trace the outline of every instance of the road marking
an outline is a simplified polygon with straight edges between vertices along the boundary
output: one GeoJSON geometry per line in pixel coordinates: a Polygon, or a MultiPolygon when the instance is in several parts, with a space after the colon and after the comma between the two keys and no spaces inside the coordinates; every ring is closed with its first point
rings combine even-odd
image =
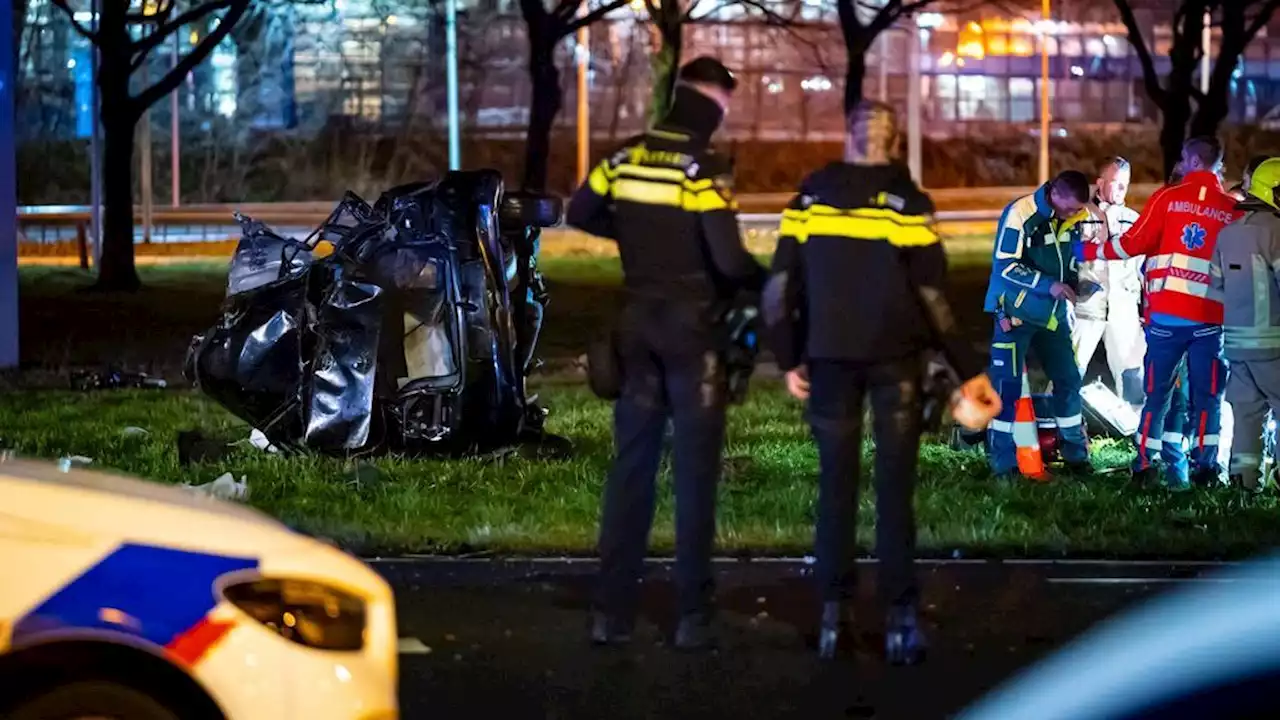
{"type": "Polygon", "coordinates": [[[403,655],[408,654],[421,654],[423,655],[431,653],[431,648],[418,639],[411,637],[406,637],[398,639],[398,652],[403,655]]]}
{"type": "Polygon", "coordinates": [[[1136,585],[1159,584],[1210,583],[1236,583],[1238,579],[1228,578],[1126,578],[1100,577],[1092,578],[1087,577],[1083,578],[1049,578],[1048,582],[1052,584],[1105,585],[1136,585]]]}
{"type": "MultiPolygon", "coordinates": [[[[1180,560],[1100,560],[1078,559],[1037,559],[923,558],[917,560],[916,564],[929,566],[978,565],[1060,566],[1133,567],[1230,567],[1240,564],[1232,561],[1180,560]]],[[[569,565],[598,564],[598,558],[586,557],[451,556],[444,555],[408,554],[400,556],[364,558],[364,562],[379,564],[401,563],[440,564],[504,564],[508,565],[529,564],[546,564],[569,565]]],[[[814,563],[813,557],[766,557],[742,558],[721,556],[712,559],[715,564],[770,565],[784,564],[809,565],[814,563]]],[[[652,564],[671,564],[675,559],[667,557],[650,557],[645,561],[652,564]]],[[[866,565],[879,563],[876,558],[858,558],[856,563],[866,565]]]]}

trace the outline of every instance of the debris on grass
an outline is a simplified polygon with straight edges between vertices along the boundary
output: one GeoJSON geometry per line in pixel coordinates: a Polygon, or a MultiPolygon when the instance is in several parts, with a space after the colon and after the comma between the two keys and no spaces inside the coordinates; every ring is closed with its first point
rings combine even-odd
{"type": "Polygon", "coordinates": [[[78,371],[73,373],[71,377],[71,385],[72,389],[84,391],[110,389],[163,389],[167,387],[166,381],[160,378],[154,378],[144,373],[138,373],[126,372],[114,369],[108,369],[101,371],[78,371]]]}
{"type": "Polygon", "coordinates": [[[121,430],[121,435],[125,437],[133,437],[149,435],[150,433],[147,429],[135,426],[127,426],[121,430]]]}
{"type": "Polygon", "coordinates": [[[278,448],[272,444],[265,434],[258,429],[254,428],[251,432],[248,442],[256,449],[270,453],[279,453],[278,448]]]}
{"type": "Polygon", "coordinates": [[[248,497],[247,478],[242,475],[240,481],[236,481],[232,474],[228,472],[220,476],[211,482],[198,485],[184,484],[180,486],[197,494],[224,500],[245,501],[248,497]]]}
{"type": "Polygon", "coordinates": [[[58,460],[58,464],[59,470],[63,472],[68,472],[73,468],[87,466],[93,462],[92,458],[80,455],[64,456],[58,460]]]}

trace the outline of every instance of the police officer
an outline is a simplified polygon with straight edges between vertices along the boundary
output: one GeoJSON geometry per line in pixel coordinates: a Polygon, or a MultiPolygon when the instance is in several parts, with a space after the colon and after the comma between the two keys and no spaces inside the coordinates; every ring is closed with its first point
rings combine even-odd
{"type": "Polygon", "coordinates": [[[932,226],[933,203],[915,184],[898,157],[899,135],[894,110],[882,103],[863,101],[850,114],[844,161],[832,163],[807,177],[783,218],[772,274],[761,303],[769,338],[793,396],[808,400],[808,418],[819,452],[820,480],[816,534],[816,576],[822,601],[820,655],[833,657],[850,623],[849,608],[856,578],[855,548],[864,398],[871,401],[876,452],[877,552],[880,559],[880,593],[888,608],[886,653],[893,663],[912,663],[923,659],[924,641],[917,627],[918,590],[913,567],[915,524],[912,505],[922,427],[922,388],[927,350],[940,349],[961,378],[971,378],[962,389],[983,404],[984,411],[966,424],[981,429],[998,409],[998,398],[983,372],[982,362],[960,337],[942,290],[946,267],[945,252],[932,226]]]}
{"type": "Polygon", "coordinates": [[[715,508],[726,421],[726,384],[723,329],[717,322],[730,298],[740,291],[758,292],[768,274],[742,246],[729,159],[711,150],[710,139],[725,117],[736,81],[727,68],[713,58],[700,57],[680,69],[671,109],[663,120],[598,165],[572,199],[566,215],[569,225],[617,241],[623,269],[626,300],[616,337],[623,385],[615,407],[615,459],[605,487],[599,541],[601,572],[591,637],[598,645],[628,641],[635,621],[638,591],[655,505],[655,482],[669,416],[674,423],[673,454],[676,503],[676,573],[680,618],[674,644],[686,650],[709,645],[713,586],[710,564],[715,528],[715,508]]]}

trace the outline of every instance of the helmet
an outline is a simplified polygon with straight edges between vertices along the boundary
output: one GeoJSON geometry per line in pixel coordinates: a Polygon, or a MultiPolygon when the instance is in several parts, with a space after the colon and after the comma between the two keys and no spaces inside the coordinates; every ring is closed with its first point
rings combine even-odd
{"type": "Polygon", "coordinates": [[[732,72],[718,60],[709,56],[701,56],[691,61],[679,69],[678,80],[686,82],[707,84],[720,87],[727,91],[732,92],[737,88],[737,81],[732,72]]]}
{"type": "Polygon", "coordinates": [[[848,128],[850,147],[855,156],[866,162],[879,163],[897,158],[899,149],[899,132],[896,112],[893,107],[884,103],[870,100],[861,100],[848,114],[848,128]]]}
{"type": "Polygon", "coordinates": [[[1280,158],[1270,158],[1260,164],[1252,173],[1250,181],[1249,194],[1274,208],[1279,209],[1275,195],[1275,187],[1280,184],[1280,158]]]}

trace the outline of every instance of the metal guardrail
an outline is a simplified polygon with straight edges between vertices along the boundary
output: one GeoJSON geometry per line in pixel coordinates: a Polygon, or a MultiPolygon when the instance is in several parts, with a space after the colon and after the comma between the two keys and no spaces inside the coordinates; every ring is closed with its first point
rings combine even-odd
{"type": "MultiPolygon", "coordinates": [[[[204,205],[175,208],[157,208],[152,212],[153,228],[149,238],[141,224],[141,213],[135,212],[135,244],[195,243],[222,242],[238,239],[240,231],[233,214],[237,211],[266,223],[282,234],[300,238],[305,237],[331,213],[333,205],[327,203],[292,203],[284,204],[204,205]]],[[[74,243],[80,266],[86,269],[90,267],[89,208],[69,206],[20,207],[18,217],[20,240],[34,245],[53,246],[74,243]]],[[[940,211],[936,216],[943,236],[969,235],[990,231],[999,216],[1000,210],[940,211]]],[[[779,225],[780,213],[741,213],[740,220],[747,245],[754,248],[773,245],[771,239],[779,225]]]]}
{"type": "MultiPolygon", "coordinates": [[[[224,241],[237,238],[240,231],[232,216],[238,211],[271,225],[280,233],[297,237],[306,236],[330,214],[335,203],[317,202],[219,204],[190,205],[176,208],[156,206],[152,212],[152,228],[143,228],[141,207],[134,210],[135,243],[195,243],[224,241]]],[[[991,187],[987,188],[956,188],[928,190],[937,206],[987,205],[986,209],[941,210],[936,215],[940,231],[947,236],[973,235],[989,232],[999,216],[1001,207],[1013,199],[1034,191],[1035,187],[991,187]]],[[[82,266],[88,267],[89,206],[25,206],[18,209],[19,240],[40,245],[76,244],[82,266]]],[[[739,197],[744,213],[740,216],[745,234],[754,238],[777,229],[780,211],[793,197],[792,193],[747,194],[739,197]]],[[[1156,185],[1134,185],[1130,194],[1135,201],[1145,201],[1156,185]]]]}

